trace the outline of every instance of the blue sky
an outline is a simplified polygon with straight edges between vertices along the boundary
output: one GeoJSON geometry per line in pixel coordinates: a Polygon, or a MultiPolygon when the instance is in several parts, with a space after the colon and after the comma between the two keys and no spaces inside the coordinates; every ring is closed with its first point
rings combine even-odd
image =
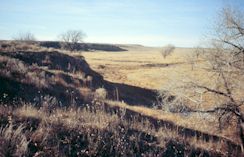
{"type": "Polygon", "coordinates": [[[229,4],[244,8],[244,1],[242,0],[181,0],[94,0],[7,0],[0,0],[0,39],[11,39],[20,32],[33,32],[38,40],[57,40],[59,34],[67,30],[74,29],[82,30],[88,36],[83,40],[87,42],[110,43],[141,44],[151,46],[162,46],[169,43],[183,47],[188,47],[197,46],[199,42],[210,29],[213,23],[216,18],[216,14],[224,5],[229,4]]]}

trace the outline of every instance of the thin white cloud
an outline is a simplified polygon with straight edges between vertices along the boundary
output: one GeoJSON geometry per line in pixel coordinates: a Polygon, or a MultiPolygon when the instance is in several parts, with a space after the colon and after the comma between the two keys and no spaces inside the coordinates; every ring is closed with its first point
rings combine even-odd
{"type": "Polygon", "coordinates": [[[188,47],[197,46],[198,44],[198,40],[194,38],[186,38],[188,39],[181,37],[169,37],[158,35],[134,35],[128,36],[128,35],[126,36],[94,36],[88,37],[86,41],[89,42],[107,43],[120,44],[139,44],[147,46],[162,46],[170,43],[171,44],[182,47],[188,47]]]}
{"type": "Polygon", "coordinates": [[[43,25],[27,24],[19,24],[20,27],[24,29],[28,29],[27,30],[29,29],[34,30],[47,30],[47,27],[43,25]]]}

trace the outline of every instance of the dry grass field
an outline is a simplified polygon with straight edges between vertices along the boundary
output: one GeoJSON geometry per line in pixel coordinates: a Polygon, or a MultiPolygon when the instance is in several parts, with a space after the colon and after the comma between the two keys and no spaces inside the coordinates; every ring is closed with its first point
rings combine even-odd
{"type": "MultiPolygon", "coordinates": [[[[176,48],[172,54],[165,58],[161,54],[162,48],[146,47],[138,45],[123,45],[122,48],[129,51],[117,52],[102,52],[104,51],[86,52],[82,53],[87,61],[93,69],[103,75],[105,79],[114,82],[127,84],[150,89],[159,90],[167,86],[171,85],[173,86],[184,81],[188,78],[193,78],[203,83],[205,82],[209,83],[210,79],[209,80],[210,73],[206,73],[206,70],[199,68],[192,67],[192,65],[189,61],[196,49],[192,48],[176,48]]],[[[205,108],[212,107],[208,105],[214,104],[207,102],[203,104],[205,108]]],[[[197,62],[203,62],[199,64],[202,68],[205,63],[200,58],[197,62]]],[[[212,100],[212,98],[208,98],[208,101],[212,100]]]]}
{"type": "Polygon", "coordinates": [[[173,55],[168,57],[164,59],[160,52],[163,49],[161,48],[146,47],[138,45],[126,45],[120,46],[129,51],[117,52],[102,52],[104,51],[86,52],[82,53],[92,68],[104,76],[105,79],[115,82],[128,84],[142,87],[152,89],[159,89],[162,85],[167,83],[171,74],[177,73],[181,73],[185,71],[190,72],[190,67],[185,61],[185,57],[186,53],[192,52],[194,49],[181,48],[177,48],[173,54],[173,55]]]}
{"type": "MultiPolygon", "coordinates": [[[[129,51],[115,52],[108,52],[102,51],[86,52],[82,53],[86,60],[92,68],[99,73],[104,76],[105,79],[113,82],[122,83],[155,90],[159,90],[170,85],[174,86],[175,84],[179,84],[189,79],[193,79],[204,84],[214,84],[214,81],[218,81],[218,78],[214,79],[213,78],[211,73],[205,69],[209,64],[199,57],[198,59],[194,59],[196,63],[192,63],[192,58],[197,49],[193,48],[176,48],[172,54],[165,58],[161,54],[162,48],[149,47],[145,47],[140,45],[120,45],[121,48],[128,50],[129,51]]],[[[211,104],[214,104],[214,98],[209,97],[209,95],[205,95],[205,100],[209,100],[201,107],[212,107],[211,104]]],[[[237,91],[236,95],[240,97],[244,94],[237,91]]]]}
{"type": "MultiPolygon", "coordinates": [[[[102,51],[86,52],[82,53],[86,60],[88,62],[92,69],[104,76],[104,79],[114,82],[127,84],[131,85],[156,90],[160,90],[165,87],[174,86],[183,82],[190,78],[192,78],[204,84],[205,83],[209,84],[214,83],[215,79],[210,79],[211,73],[203,69],[207,64],[203,59],[199,58],[197,61],[198,63],[192,66],[190,62],[191,58],[197,49],[191,48],[176,48],[172,54],[165,58],[161,54],[162,48],[148,47],[137,45],[120,45],[121,48],[128,50],[129,51],[117,52],[106,52],[102,51]]],[[[186,117],[172,113],[166,113],[162,111],[152,110],[139,107],[135,109],[142,113],[147,113],[159,119],[163,118],[168,120],[173,121],[179,125],[191,128],[212,134],[224,136],[232,140],[237,140],[236,137],[237,132],[232,129],[236,126],[231,126],[220,132],[218,128],[218,123],[217,118],[209,114],[197,114],[192,113],[186,117]]],[[[202,95],[203,102],[199,105],[192,102],[187,103],[192,109],[205,110],[214,108],[219,99],[206,93],[202,95]]],[[[190,92],[190,91],[184,88],[184,92],[190,92]]],[[[243,93],[240,93],[240,98],[243,93]]]]}

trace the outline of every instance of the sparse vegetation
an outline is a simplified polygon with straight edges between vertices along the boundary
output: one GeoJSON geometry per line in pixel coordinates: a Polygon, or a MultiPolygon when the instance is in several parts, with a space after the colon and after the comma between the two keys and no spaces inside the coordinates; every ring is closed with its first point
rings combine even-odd
{"type": "Polygon", "coordinates": [[[15,40],[19,41],[26,42],[30,43],[36,41],[36,38],[33,33],[29,32],[19,32],[21,33],[17,33],[19,34],[12,38],[15,40]]]}

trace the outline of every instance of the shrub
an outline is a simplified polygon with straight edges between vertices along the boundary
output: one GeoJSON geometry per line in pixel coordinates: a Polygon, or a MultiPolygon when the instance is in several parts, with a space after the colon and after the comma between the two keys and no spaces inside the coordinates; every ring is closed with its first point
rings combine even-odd
{"type": "Polygon", "coordinates": [[[27,152],[29,142],[23,132],[23,128],[25,128],[21,125],[16,128],[18,129],[14,129],[12,124],[9,125],[4,127],[1,127],[0,130],[0,156],[22,156],[26,154],[27,152]]]}
{"type": "Polygon", "coordinates": [[[175,48],[175,46],[170,44],[169,44],[165,46],[161,52],[162,56],[165,58],[171,54],[172,54],[175,48]]]}
{"type": "Polygon", "coordinates": [[[95,99],[100,100],[105,100],[107,96],[107,92],[106,89],[102,88],[98,88],[97,90],[96,88],[95,95],[95,99]]]}
{"type": "Polygon", "coordinates": [[[29,32],[19,32],[21,33],[17,33],[19,34],[15,36],[14,39],[14,40],[27,42],[31,42],[36,41],[36,39],[33,33],[29,32]]]}

